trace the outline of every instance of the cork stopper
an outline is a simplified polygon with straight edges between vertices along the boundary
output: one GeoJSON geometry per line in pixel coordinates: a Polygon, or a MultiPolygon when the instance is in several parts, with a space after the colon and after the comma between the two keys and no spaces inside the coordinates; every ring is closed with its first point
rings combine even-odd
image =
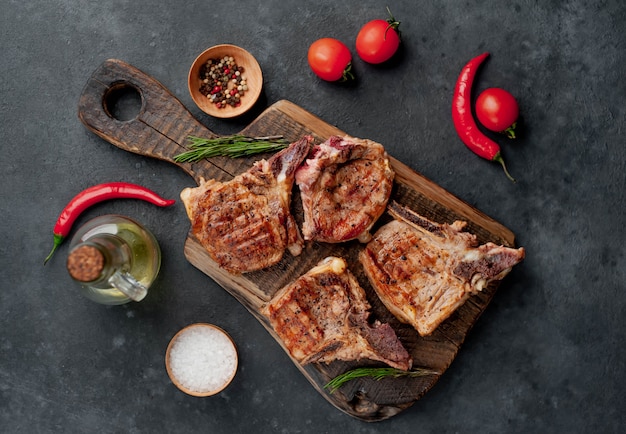
{"type": "Polygon", "coordinates": [[[99,278],[104,268],[104,257],[101,251],[93,246],[84,245],[75,249],[69,254],[67,262],[67,268],[71,277],[80,282],[90,282],[99,278]]]}

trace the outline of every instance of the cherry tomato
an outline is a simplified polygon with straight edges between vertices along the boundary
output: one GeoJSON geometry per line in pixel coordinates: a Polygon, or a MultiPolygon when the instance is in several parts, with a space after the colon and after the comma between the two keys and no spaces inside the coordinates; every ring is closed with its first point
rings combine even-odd
{"type": "Polygon", "coordinates": [[[349,79],[354,79],[351,69],[352,56],[347,46],[337,39],[331,38],[322,38],[312,43],[308,51],[308,61],[309,65],[315,74],[322,79],[328,81],[345,81],[349,79]]]}
{"type": "Polygon", "coordinates": [[[514,131],[519,113],[519,109],[517,101],[510,93],[503,89],[499,88],[488,88],[479,95],[476,101],[476,115],[481,124],[490,130],[507,134],[511,138],[515,138],[515,131],[514,131]]]}
{"type": "Polygon", "coordinates": [[[380,19],[373,20],[365,24],[358,33],[356,40],[356,50],[361,59],[372,64],[380,64],[390,59],[396,52],[400,44],[400,39],[398,27],[400,23],[395,20],[388,9],[390,18],[386,20],[380,19]]]}

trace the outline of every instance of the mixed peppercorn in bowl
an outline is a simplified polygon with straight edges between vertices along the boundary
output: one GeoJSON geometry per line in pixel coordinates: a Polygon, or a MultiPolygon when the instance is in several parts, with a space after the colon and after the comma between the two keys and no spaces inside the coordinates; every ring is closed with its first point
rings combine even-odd
{"type": "Polygon", "coordinates": [[[220,118],[232,118],[243,114],[253,107],[260,95],[263,83],[262,72],[257,60],[246,50],[238,46],[227,44],[221,44],[209,48],[201,53],[192,64],[188,77],[188,86],[192,99],[200,109],[208,115],[220,118]]]}

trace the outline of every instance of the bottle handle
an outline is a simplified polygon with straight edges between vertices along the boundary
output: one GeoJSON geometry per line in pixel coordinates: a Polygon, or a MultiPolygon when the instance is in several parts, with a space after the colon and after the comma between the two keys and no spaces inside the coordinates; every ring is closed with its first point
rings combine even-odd
{"type": "Polygon", "coordinates": [[[109,279],[107,282],[134,301],[141,301],[147,295],[148,289],[144,285],[137,281],[134,277],[127,273],[123,273],[117,270],[109,279]]]}

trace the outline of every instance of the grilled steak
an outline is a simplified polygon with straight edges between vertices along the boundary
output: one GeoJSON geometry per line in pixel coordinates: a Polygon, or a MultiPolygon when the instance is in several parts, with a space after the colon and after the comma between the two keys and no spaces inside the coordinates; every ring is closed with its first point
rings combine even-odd
{"type": "Polygon", "coordinates": [[[435,223],[394,202],[388,207],[395,219],[378,230],[372,240],[360,254],[360,260],[373,287],[387,308],[400,320],[410,324],[423,336],[429,335],[460,306],[471,296],[483,290],[490,282],[504,278],[514,265],[523,260],[525,253],[524,248],[514,249],[488,243],[478,246],[475,235],[462,231],[467,222],[456,221],[450,225],[435,223]]]}
{"type": "Polygon", "coordinates": [[[281,289],[261,311],[269,319],[272,326],[293,358],[302,364],[340,360],[346,361],[367,359],[384,362],[393,367],[406,370],[410,369],[412,360],[390,325],[375,321],[372,325],[368,321],[370,306],[365,294],[343,259],[335,257],[328,257],[295,281],[281,289]]]}
{"type": "Polygon", "coordinates": [[[277,263],[283,256],[286,248],[295,256],[301,253],[303,242],[296,223],[290,212],[291,193],[295,171],[309,152],[312,140],[311,136],[306,136],[268,159],[258,161],[247,171],[235,177],[230,182],[221,182],[214,180],[203,181],[198,187],[184,189],[181,194],[191,225],[191,231],[217,264],[232,273],[242,273],[261,269],[277,263]]]}
{"type": "Polygon", "coordinates": [[[296,183],[300,188],[304,212],[304,221],[301,232],[306,240],[311,240],[334,243],[357,239],[366,243],[371,237],[369,231],[375,222],[385,210],[391,192],[394,176],[386,152],[381,144],[366,139],[332,136],[325,142],[314,147],[309,156],[296,173],[296,183]]]}

